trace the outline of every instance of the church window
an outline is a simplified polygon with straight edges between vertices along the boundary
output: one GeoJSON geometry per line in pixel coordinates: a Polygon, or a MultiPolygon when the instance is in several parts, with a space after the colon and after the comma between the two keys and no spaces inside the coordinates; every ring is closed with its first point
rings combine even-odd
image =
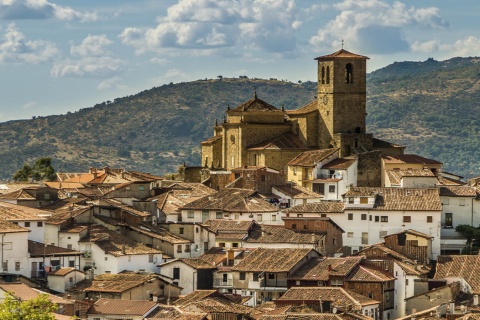
{"type": "Polygon", "coordinates": [[[321,70],[321,83],[324,84],[325,84],[325,67],[322,67],[321,70]]]}
{"type": "Polygon", "coordinates": [[[353,65],[350,63],[348,63],[345,67],[345,83],[350,84],[354,83],[353,82],[353,65]]]}
{"type": "Polygon", "coordinates": [[[257,166],[257,154],[254,154],[253,157],[253,165],[256,166],[257,166]]]}
{"type": "Polygon", "coordinates": [[[330,82],[330,69],[328,65],[326,68],[326,84],[329,84],[330,82]]]}
{"type": "Polygon", "coordinates": [[[360,127],[356,127],[355,130],[356,133],[361,133],[361,128],[360,127]]]}
{"type": "Polygon", "coordinates": [[[235,158],[233,155],[231,158],[231,165],[234,166],[235,166],[235,158]]]}

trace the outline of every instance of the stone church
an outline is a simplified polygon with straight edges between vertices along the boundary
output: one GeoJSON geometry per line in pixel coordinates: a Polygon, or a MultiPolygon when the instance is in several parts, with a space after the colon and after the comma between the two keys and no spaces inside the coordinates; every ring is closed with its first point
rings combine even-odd
{"type": "Polygon", "coordinates": [[[258,98],[256,92],[252,99],[232,109],[228,108],[223,124],[215,124],[213,137],[202,142],[202,164],[208,168],[228,170],[244,166],[265,166],[279,170],[285,170],[288,162],[304,151],[331,148],[339,148],[340,157],[353,156],[358,157],[358,186],[380,186],[381,156],[403,154],[404,147],[377,139],[366,132],[366,64],[368,57],[352,53],[342,49],[334,53],[316,58],[318,66],[318,86],[317,99],[296,110],[279,109],[258,98]]]}

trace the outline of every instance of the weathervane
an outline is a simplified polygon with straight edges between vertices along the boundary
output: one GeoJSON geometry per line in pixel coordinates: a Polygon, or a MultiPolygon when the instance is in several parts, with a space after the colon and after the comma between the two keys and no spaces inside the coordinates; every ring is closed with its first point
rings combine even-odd
{"type": "Polygon", "coordinates": [[[341,41],[342,45],[342,50],[344,47],[344,41],[343,37],[341,41]]]}

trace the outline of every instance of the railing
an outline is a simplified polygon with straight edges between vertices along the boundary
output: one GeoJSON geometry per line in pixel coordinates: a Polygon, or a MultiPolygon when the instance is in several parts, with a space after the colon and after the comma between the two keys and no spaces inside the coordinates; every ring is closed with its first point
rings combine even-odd
{"type": "Polygon", "coordinates": [[[229,279],[225,280],[221,279],[214,279],[214,287],[232,287],[233,285],[233,279],[229,279]]]}

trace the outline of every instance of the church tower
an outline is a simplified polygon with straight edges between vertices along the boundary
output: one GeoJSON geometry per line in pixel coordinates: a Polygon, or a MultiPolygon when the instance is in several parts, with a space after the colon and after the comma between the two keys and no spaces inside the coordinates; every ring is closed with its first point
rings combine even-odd
{"type": "Polygon", "coordinates": [[[353,148],[371,149],[371,136],[366,134],[366,61],[368,57],[352,53],[342,49],[333,54],[317,57],[318,67],[318,89],[317,98],[320,117],[319,122],[319,140],[320,148],[341,147],[342,157],[353,153],[353,148]]]}

